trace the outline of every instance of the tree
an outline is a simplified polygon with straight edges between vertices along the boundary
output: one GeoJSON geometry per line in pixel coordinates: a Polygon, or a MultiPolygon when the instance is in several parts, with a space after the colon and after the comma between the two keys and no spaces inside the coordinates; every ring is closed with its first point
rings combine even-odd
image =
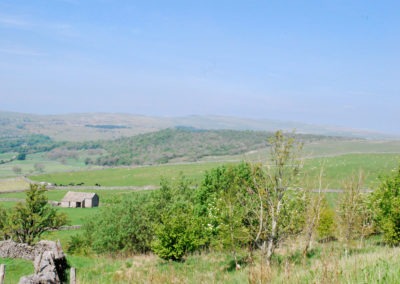
{"type": "Polygon", "coordinates": [[[390,245],[400,245],[400,167],[396,171],[394,175],[382,178],[379,188],[374,191],[371,197],[371,207],[373,211],[375,219],[380,229],[383,233],[385,242],[390,245]]]}
{"type": "Polygon", "coordinates": [[[218,224],[218,233],[214,245],[221,247],[219,248],[228,249],[232,254],[235,262],[236,270],[240,268],[237,255],[237,251],[242,245],[250,243],[250,234],[249,229],[245,224],[247,209],[244,205],[246,199],[247,199],[240,187],[239,177],[237,175],[232,184],[220,193],[216,206],[218,214],[216,215],[218,224]]]}
{"type": "Polygon", "coordinates": [[[26,158],[26,153],[24,152],[20,152],[17,156],[17,160],[25,160],[26,158]]]}
{"type": "Polygon", "coordinates": [[[170,259],[175,261],[180,260],[189,252],[193,252],[194,251],[205,243],[203,228],[203,224],[194,216],[194,208],[190,203],[178,201],[168,208],[161,216],[161,223],[156,225],[155,232],[155,239],[152,244],[152,249],[155,254],[164,259],[170,259]]]}
{"type": "Polygon", "coordinates": [[[45,165],[41,163],[35,163],[34,166],[34,170],[38,172],[43,172],[45,168],[45,165]]]}
{"type": "Polygon", "coordinates": [[[6,209],[1,206],[0,207],[0,239],[6,240],[8,236],[7,227],[7,223],[8,215],[6,209]]]}
{"type": "Polygon", "coordinates": [[[22,168],[18,166],[13,166],[13,168],[12,169],[15,174],[19,174],[18,175],[22,173],[22,168]]]}
{"type": "Polygon", "coordinates": [[[288,236],[299,233],[304,222],[302,211],[304,211],[304,196],[302,190],[295,185],[302,167],[301,153],[303,145],[301,142],[295,139],[294,135],[284,135],[282,131],[277,131],[274,136],[269,139],[270,149],[270,155],[265,167],[257,166],[254,167],[254,182],[258,199],[257,211],[255,213],[258,220],[258,229],[254,238],[255,242],[261,249],[266,261],[267,265],[270,265],[272,256],[278,244],[288,236]]]}
{"type": "Polygon", "coordinates": [[[343,184],[343,191],[338,202],[338,206],[337,213],[340,236],[345,245],[345,252],[347,254],[351,241],[358,237],[364,237],[368,232],[367,228],[371,225],[368,213],[366,199],[366,193],[362,189],[364,177],[362,172],[359,172],[359,174],[350,176],[343,184]]]}
{"type": "Polygon", "coordinates": [[[151,213],[152,206],[151,199],[152,195],[138,195],[133,198],[116,202],[112,206],[108,206],[104,208],[88,223],[84,227],[84,233],[87,238],[85,241],[96,253],[104,253],[109,252],[113,253],[121,251],[132,253],[145,253],[149,252],[154,233],[153,224],[154,226],[154,217],[151,213]]]}
{"type": "Polygon", "coordinates": [[[67,223],[67,218],[64,213],[60,213],[48,203],[48,200],[45,194],[46,190],[44,186],[40,187],[36,184],[31,184],[29,190],[26,194],[26,203],[19,203],[13,208],[8,217],[8,227],[10,236],[16,241],[23,243],[32,244],[45,232],[52,229],[57,229],[67,223]]]}
{"type": "Polygon", "coordinates": [[[313,236],[320,223],[321,213],[325,201],[324,196],[322,193],[322,184],[323,168],[321,168],[318,181],[318,192],[312,192],[312,190],[304,190],[305,196],[306,205],[305,226],[304,230],[305,236],[305,245],[303,251],[303,257],[305,257],[309,251],[312,245],[313,236]]]}
{"type": "Polygon", "coordinates": [[[204,229],[205,227],[205,219],[195,214],[194,199],[194,191],[188,179],[181,175],[177,183],[173,185],[169,184],[166,180],[162,181],[160,190],[157,197],[157,201],[155,205],[159,213],[159,219],[155,223],[155,237],[152,243],[152,248],[153,252],[163,259],[178,260],[182,259],[187,253],[194,251],[205,244],[207,240],[207,234],[204,229]]]}

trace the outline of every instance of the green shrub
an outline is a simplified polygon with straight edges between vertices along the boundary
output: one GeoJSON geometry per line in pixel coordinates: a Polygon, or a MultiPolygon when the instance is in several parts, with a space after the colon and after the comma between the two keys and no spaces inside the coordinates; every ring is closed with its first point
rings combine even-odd
{"type": "Polygon", "coordinates": [[[144,253],[149,251],[151,242],[154,234],[153,229],[153,218],[150,208],[152,205],[148,195],[140,194],[129,200],[123,200],[115,203],[110,206],[104,207],[91,221],[86,223],[84,227],[84,235],[71,239],[70,246],[70,250],[80,252],[80,246],[87,246],[92,247],[95,252],[100,253],[114,253],[123,251],[130,253],[144,253]]]}
{"type": "Polygon", "coordinates": [[[335,211],[327,205],[326,199],[323,200],[323,201],[319,219],[319,222],[317,228],[317,233],[318,237],[320,240],[324,240],[329,239],[335,236],[336,225],[335,222],[335,211]]]}
{"type": "Polygon", "coordinates": [[[155,239],[152,245],[153,252],[163,259],[179,260],[184,257],[186,253],[194,251],[205,243],[205,239],[203,236],[203,227],[199,219],[194,216],[193,207],[188,203],[180,202],[169,208],[170,209],[161,216],[161,224],[156,226],[155,235],[155,239]]]}
{"type": "Polygon", "coordinates": [[[371,207],[374,213],[375,220],[383,233],[385,242],[390,245],[400,245],[400,167],[394,175],[383,178],[379,188],[374,191],[371,198],[371,207]]]}

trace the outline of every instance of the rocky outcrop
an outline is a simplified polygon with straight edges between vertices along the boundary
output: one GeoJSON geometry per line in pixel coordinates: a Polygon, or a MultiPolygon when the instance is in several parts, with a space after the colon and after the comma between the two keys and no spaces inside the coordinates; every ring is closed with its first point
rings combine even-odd
{"type": "Polygon", "coordinates": [[[10,240],[6,241],[0,242],[0,257],[9,258],[20,258],[34,261],[35,274],[22,277],[19,282],[20,284],[59,283],[65,278],[65,271],[67,267],[67,262],[63,251],[59,242],[47,241],[41,241],[34,246],[30,246],[26,244],[21,244],[10,240]]]}
{"type": "Polygon", "coordinates": [[[56,262],[55,257],[52,251],[45,251],[36,257],[34,263],[35,274],[27,276],[22,277],[19,282],[19,284],[47,283],[52,284],[61,283],[57,270],[57,266],[56,262]]]}
{"type": "Polygon", "coordinates": [[[1,241],[0,244],[0,257],[3,258],[18,258],[22,259],[31,260],[33,261],[35,257],[35,248],[26,244],[21,243],[17,243],[11,240],[7,240],[9,241],[1,241]]]}

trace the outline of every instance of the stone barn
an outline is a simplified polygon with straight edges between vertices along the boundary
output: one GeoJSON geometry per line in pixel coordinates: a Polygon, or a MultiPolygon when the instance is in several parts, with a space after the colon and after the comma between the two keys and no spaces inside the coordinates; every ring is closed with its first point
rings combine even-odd
{"type": "Polygon", "coordinates": [[[99,204],[99,198],[97,194],[95,193],[75,192],[69,191],[64,197],[61,201],[60,205],[61,207],[80,208],[88,208],[97,207],[99,204]]]}

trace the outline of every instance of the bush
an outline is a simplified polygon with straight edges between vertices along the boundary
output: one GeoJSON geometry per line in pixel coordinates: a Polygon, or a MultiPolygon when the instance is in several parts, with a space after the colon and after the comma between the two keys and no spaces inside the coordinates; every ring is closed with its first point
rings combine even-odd
{"type": "Polygon", "coordinates": [[[326,199],[323,199],[323,202],[321,206],[322,207],[321,209],[318,226],[317,227],[317,233],[318,237],[321,241],[330,239],[334,237],[335,237],[336,224],[335,223],[335,211],[327,205],[326,199]]]}
{"type": "Polygon", "coordinates": [[[383,178],[381,183],[378,189],[374,191],[371,197],[371,207],[374,213],[375,220],[378,226],[383,233],[385,242],[390,245],[400,245],[400,167],[394,175],[383,178]]]}
{"type": "Polygon", "coordinates": [[[8,215],[7,218],[6,228],[13,240],[31,245],[45,232],[53,229],[57,229],[67,223],[67,217],[64,213],[60,213],[48,203],[48,199],[45,193],[46,189],[36,184],[30,184],[30,190],[26,192],[26,203],[17,203],[8,215]]]}
{"type": "Polygon", "coordinates": [[[152,245],[153,252],[163,259],[180,260],[186,253],[194,251],[205,243],[205,238],[203,238],[203,227],[199,219],[194,216],[193,208],[190,204],[181,202],[183,203],[177,203],[161,216],[161,224],[157,225],[155,232],[155,240],[152,245]]]}
{"type": "Polygon", "coordinates": [[[110,206],[105,207],[89,222],[84,225],[84,235],[71,240],[71,251],[75,251],[82,253],[79,248],[81,245],[87,247],[92,247],[95,252],[100,253],[114,253],[118,252],[137,253],[144,253],[149,251],[152,239],[154,234],[153,227],[154,216],[152,216],[151,201],[147,195],[141,194],[132,199],[120,201],[110,206]]]}

